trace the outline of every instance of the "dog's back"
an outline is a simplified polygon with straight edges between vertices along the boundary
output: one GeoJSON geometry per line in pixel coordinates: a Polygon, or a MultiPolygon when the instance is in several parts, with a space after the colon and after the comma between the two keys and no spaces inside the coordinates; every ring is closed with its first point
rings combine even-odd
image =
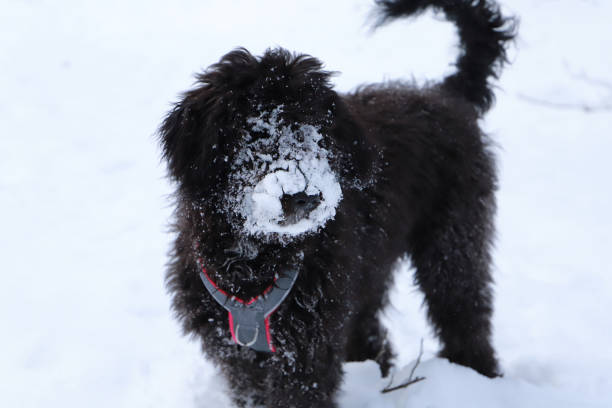
{"type": "Polygon", "coordinates": [[[458,201],[463,199],[467,191],[493,192],[496,182],[494,160],[488,148],[489,140],[479,129],[478,120],[492,105],[494,98],[491,81],[497,77],[506,61],[506,46],[515,37],[516,19],[502,17],[496,4],[488,0],[378,0],[378,27],[395,18],[415,16],[430,8],[443,13],[447,19],[457,25],[460,42],[460,50],[455,72],[422,88],[406,81],[393,81],[359,87],[344,98],[352,117],[364,131],[368,146],[376,146],[375,150],[384,152],[379,159],[382,173],[374,194],[396,208],[395,214],[385,217],[402,221],[388,224],[390,228],[406,231],[405,235],[419,236],[423,220],[440,216],[441,207],[452,207],[451,199],[456,196],[458,201]]]}
{"type": "Polygon", "coordinates": [[[362,245],[374,257],[391,259],[407,252],[415,268],[415,280],[425,295],[429,319],[445,347],[440,354],[454,362],[469,366],[488,376],[495,376],[499,370],[490,341],[490,318],[492,311],[491,277],[489,266],[495,207],[496,171],[489,140],[478,127],[478,120],[492,105],[494,98],[490,81],[496,78],[506,59],[506,45],[515,35],[515,20],[502,17],[496,5],[487,0],[379,0],[380,24],[394,18],[412,16],[430,7],[443,12],[447,19],[457,24],[461,50],[454,73],[433,84],[422,87],[400,81],[364,86],[345,96],[345,101],[353,119],[359,123],[369,145],[378,153],[378,181],[368,192],[371,201],[379,203],[372,212],[372,224],[381,226],[392,239],[383,246],[373,240],[362,245]]]}

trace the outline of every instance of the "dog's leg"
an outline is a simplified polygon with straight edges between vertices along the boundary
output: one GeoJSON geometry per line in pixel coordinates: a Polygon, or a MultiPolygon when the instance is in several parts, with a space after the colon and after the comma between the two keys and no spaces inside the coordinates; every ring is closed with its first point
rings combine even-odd
{"type": "Polygon", "coordinates": [[[247,350],[243,350],[242,353],[238,353],[221,364],[221,368],[224,375],[228,382],[232,400],[235,406],[241,408],[250,408],[264,406],[266,393],[266,372],[260,365],[262,360],[262,356],[247,350]]]}
{"type": "Polygon", "coordinates": [[[251,350],[240,350],[231,357],[222,361],[221,368],[232,393],[231,397],[234,405],[240,408],[336,408],[335,394],[341,383],[342,375],[342,353],[328,345],[321,345],[312,350],[297,351],[295,348],[280,350],[273,354],[257,353],[251,350]]]}
{"type": "Polygon", "coordinates": [[[387,331],[382,325],[377,315],[377,310],[373,309],[362,314],[355,319],[356,325],[348,341],[346,361],[358,361],[373,360],[377,362],[383,377],[387,376],[392,365],[392,361],[395,355],[387,338],[387,331]]]}
{"type": "Polygon", "coordinates": [[[275,354],[266,365],[266,370],[268,374],[267,381],[266,408],[336,408],[335,394],[341,383],[342,375],[342,363],[341,359],[342,353],[331,345],[317,342],[316,350],[299,350],[275,354]]]}
{"type": "Polygon", "coordinates": [[[439,355],[456,363],[471,367],[481,373],[490,377],[499,375],[498,365],[490,339],[491,335],[492,294],[490,268],[490,249],[492,229],[492,217],[495,205],[492,193],[472,199],[465,196],[456,201],[460,203],[445,211],[445,215],[431,217],[426,225],[422,225],[412,242],[412,259],[416,269],[416,281],[425,295],[425,299],[428,306],[428,317],[444,346],[439,355]]]}

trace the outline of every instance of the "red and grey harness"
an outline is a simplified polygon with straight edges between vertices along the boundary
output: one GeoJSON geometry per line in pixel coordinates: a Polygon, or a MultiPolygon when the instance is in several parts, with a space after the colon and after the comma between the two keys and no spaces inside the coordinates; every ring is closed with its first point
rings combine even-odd
{"type": "Polygon", "coordinates": [[[256,351],[265,352],[275,352],[276,350],[272,342],[269,323],[269,318],[285,299],[294,285],[299,271],[290,269],[282,276],[275,275],[274,282],[261,294],[246,301],[235,296],[230,295],[218,287],[208,274],[201,261],[198,259],[201,280],[208,291],[215,300],[228,311],[229,328],[233,339],[239,345],[249,347],[256,351]]]}

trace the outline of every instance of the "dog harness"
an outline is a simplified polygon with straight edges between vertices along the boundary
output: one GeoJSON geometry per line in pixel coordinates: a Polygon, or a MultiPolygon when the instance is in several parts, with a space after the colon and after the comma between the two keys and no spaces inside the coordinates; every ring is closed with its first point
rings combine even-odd
{"type": "Polygon", "coordinates": [[[276,351],[271,339],[269,323],[269,318],[285,299],[294,285],[298,275],[298,270],[288,269],[283,276],[275,275],[274,281],[263,293],[246,301],[235,296],[230,295],[218,287],[208,274],[199,259],[200,277],[205,287],[213,298],[228,311],[229,328],[233,339],[238,345],[249,347],[255,351],[266,352],[272,352],[276,351]]]}

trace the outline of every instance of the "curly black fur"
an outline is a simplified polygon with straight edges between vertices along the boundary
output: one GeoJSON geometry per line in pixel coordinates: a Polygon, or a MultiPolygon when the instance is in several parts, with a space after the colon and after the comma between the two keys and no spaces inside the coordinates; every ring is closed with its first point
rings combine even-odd
{"type": "Polygon", "coordinates": [[[198,77],[199,86],[188,92],[167,116],[160,129],[162,147],[172,179],[177,183],[176,239],[167,278],[174,309],[186,332],[201,338],[204,353],[219,366],[230,383],[236,405],[262,404],[268,407],[335,407],[334,396],[342,380],[342,361],[376,360],[386,375],[391,365],[393,354],[377,315],[387,302],[393,267],[399,257],[409,253],[416,271],[415,280],[425,295],[429,319],[444,347],[440,355],[492,377],[500,372],[490,341],[492,304],[490,258],[496,183],[495,168],[487,137],[479,129],[477,119],[490,107],[493,98],[489,83],[505,60],[504,44],[514,36],[513,21],[502,18],[494,4],[484,0],[379,0],[383,20],[417,13],[429,6],[439,8],[458,25],[463,51],[457,64],[458,72],[437,84],[422,89],[402,82],[368,85],[344,96],[333,91],[328,74],[317,59],[273,48],[258,59],[242,48],[231,52],[198,77]],[[323,144],[333,153],[331,165],[340,180],[343,196],[334,218],[318,231],[287,242],[245,236],[223,209],[223,194],[229,187],[230,163],[250,115],[281,104],[284,122],[315,125],[324,136],[323,144]],[[226,291],[247,298],[260,293],[285,267],[299,268],[300,275],[294,288],[270,322],[277,353],[259,353],[231,342],[226,312],[206,291],[198,274],[197,258],[202,258],[211,277],[226,291]]]}

